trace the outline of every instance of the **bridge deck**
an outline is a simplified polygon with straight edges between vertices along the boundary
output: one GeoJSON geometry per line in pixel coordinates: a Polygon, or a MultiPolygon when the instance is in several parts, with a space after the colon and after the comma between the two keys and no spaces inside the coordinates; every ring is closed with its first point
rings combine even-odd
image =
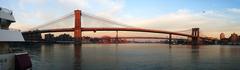
{"type": "MultiPolygon", "coordinates": [[[[142,32],[157,33],[169,34],[183,36],[190,37],[194,37],[192,35],[180,33],[168,31],[160,30],[147,29],[137,28],[81,28],[82,31],[127,31],[142,32]]],[[[56,29],[42,30],[38,30],[34,32],[37,32],[41,33],[56,32],[73,32],[74,30],[74,28],[62,28],[60,29],[56,29]]],[[[202,38],[206,38],[204,37],[199,37],[202,38]]]]}

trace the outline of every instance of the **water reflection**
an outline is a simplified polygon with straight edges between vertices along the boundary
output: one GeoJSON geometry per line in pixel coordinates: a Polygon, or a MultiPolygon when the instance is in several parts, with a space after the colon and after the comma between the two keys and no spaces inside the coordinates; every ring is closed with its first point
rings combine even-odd
{"type": "Polygon", "coordinates": [[[238,66],[240,63],[240,47],[236,46],[232,46],[208,45],[193,46],[185,45],[177,45],[155,44],[84,44],[81,46],[79,45],[69,44],[14,44],[9,47],[20,48],[25,49],[30,53],[33,63],[34,70],[167,70],[196,70],[196,69],[203,70],[209,70],[207,69],[216,70],[222,70],[220,69],[229,70],[240,69],[238,66]]]}
{"type": "Polygon", "coordinates": [[[198,67],[199,63],[199,59],[200,61],[199,56],[200,56],[199,53],[200,52],[199,49],[199,45],[192,45],[192,47],[191,45],[192,49],[190,53],[191,53],[190,57],[191,55],[191,58],[190,61],[191,59],[192,69],[201,69],[198,67]]]}
{"type": "Polygon", "coordinates": [[[74,59],[75,57],[74,61],[75,59],[74,64],[74,70],[81,70],[81,45],[76,45],[75,43],[74,48],[74,59]]]}

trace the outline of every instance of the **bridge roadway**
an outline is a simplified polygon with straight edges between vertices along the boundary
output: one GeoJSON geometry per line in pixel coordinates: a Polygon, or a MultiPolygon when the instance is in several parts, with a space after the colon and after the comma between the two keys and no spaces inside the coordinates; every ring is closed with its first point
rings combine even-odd
{"type": "MultiPolygon", "coordinates": [[[[170,38],[162,37],[117,37],[119,39],[168,39],[170,38]]],[[[181,39],[179,38],[171,38],[174,40],[181,39]]],[[[116,37],[110,37],[113,39],[116,39],[116,37]]]]}
{"type": "MultiPolygon", "coordinates": [[[[183,36],[190,37],[194,37],[192,35],[181,33],[174,32],[161,30],[148,29],[136,28],[81,28],[81,31],[127,31],[142,32],[157,33],[169,34],[183,36]]],[[[41,33],[56,32],[73,32],[74,30],[74,28],[63,28],[59,29],[55,29],[41,30],[37,30],[37,32],[41,33]]],[[[205,39],[209,39],[205,37],[200,37],[198,38],[205,39]]],[[[25,31],[28,32],[30,31],[25,31]]],[[[23,33],[25,33],[24,31],[23,33]]]]}

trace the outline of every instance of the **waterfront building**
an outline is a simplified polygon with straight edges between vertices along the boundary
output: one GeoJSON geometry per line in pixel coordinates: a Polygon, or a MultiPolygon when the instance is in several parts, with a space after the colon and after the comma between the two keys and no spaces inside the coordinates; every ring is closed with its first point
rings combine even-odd
{"type": "Polygon", "coordinates": [[[226,34],[222,33],[220,35],[220,40],[225,39],[225,35],[226,34]]]}
{"type": "Polygon", "coordinates": [[[91,37],[87,36],[83,36],[82,39],[82,43],[90,43],[91,41],[90,42],[91,37]]]}
{"type": "Polygon", "coordinates": [[[73,37],[70,35],[65,33],[63,34],[62,34],[57,37],[56,38],[57,41],[73,41],[73,37]]]}
{"type": "Polygon", "coordinates": [[[235,33],[231,34],[231,36],[229,38],[229,39],[231,43],[231,44],[235,45],[238,44],[238,35],[235,33]]]}
{"type": "Polygon", "coordinates": [[[52,34],[48,33],[50,34],[45,34],[45,41],[48,42],[55,42],[55,39],[54,34],[52,34]]]}
{"type": "Polygon", "coordinates": [[[39,30],[34,30],[36,31],[32,31],[27,33],[22,33],[23,37],[24,38],[26,42],[41,42],[42,40],[41,32],[40,34],[38,31],[39,30]]]}

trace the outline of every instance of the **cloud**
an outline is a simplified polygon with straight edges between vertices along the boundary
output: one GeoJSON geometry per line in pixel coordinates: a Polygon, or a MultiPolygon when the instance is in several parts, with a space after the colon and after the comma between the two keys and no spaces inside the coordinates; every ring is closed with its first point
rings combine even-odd
{"type": "Polygon", "coordinates": [[[56,16],[56,14],[48,13],[44,11],[37,11],[33,12],[19,12],[15,14],[16,16],[15,15],[16,22],[13,24],[11,24],[11,28],[18,28],[22,30],[23,31],[28,30],[35,27],[43,24],[50,21],[51,20],[53,20],[56,16]]]}
{"type": "MultiPolygon", "coordinates": [[[[21,12],[20,15],[22,18],[32,18],[27,20],[35,20],[35,19],[46,21],[49,19],[53,18],[56,15],[42,11],[35,11],[35,12],[21,12]]],[[[35,21],[35,22],[39,22],[39,21],[35,21]]],[[[41,21],[40,22],[41,22],[41,21]]]]}
{"type": "Polygon", "coordinates": [[[20,26],[22,26],[17,24],[22,24],[28,26],[26,25],[31,25],[31,27],[33,27],[44,23],[45,22],[50,20],[56,17],[57,14],[53,13],[54,12],[49,12],[47,9],[43,8],[48,1],[46,0],[18,0],[20,1],[16,1],[19,3],[15,6],[17,6],[14,12],[14,15],[16,20],[16,24],[14,24],[10,27],[15,28],[20,26]]]}
{"type": "Polygon", "coordinates": [[[23,9],[22,11],[27,10],[27,8],[25,7],[28,7],[39,6],[44,4],[48,1],[46,0],[19,0],[17,1],[18,3],[18,8],[23,9]]]}
{"type": "Polygon", "coordinates": [[[154,29],[166,30],[171,31],[179,31],[193,28],[194,27],[199,27],[203,34],[215,37],[218,37],[218,33],[215,32],[219,32],[220,33],[226,31],[232,32],[236,31],[240,29],[239,26],[233,26],[239,23],[239,21],[234,20],[230,18],[229,17],[226,13],[224,13],[217,11],[212,11],[196,12],[186,9],[180,9],[175,12],[171,13],[170,13],[153,18],[142,20],[140,20],[137,22],[134,23],[140,27],[154,29]],[[234,30],[230,28],[234,28],[236,30],[234,30]]]}
{"type": "Polygon", "coordinates": [[[99,13],[96,14],[101,15],[107,17],[113,17],[113,15],[117,16],[115,15],[118,14],[122,11],[124,3],[123,0],[97,0],[97,2],[98,2],[107,8],[104,9],[99,13]]]}
{"type": "Polygon", "coordinates": [[[24,4],[41,4],[46,2],[46,0],[19,0],[19,3],[24,4]]]}
{"type": "Polygon", "coordinates": [[[240,14],[240,9],[238,8],[230,8],[228,9],[227,10],[227,11],[235,13],[240,14]]]}
{"type": "Polygon", "coordinates": [[[89,5],[89,1],[87,0],[59,0],[55,1],[59,3],[60,4],[61,4],[67,8],[69,8],[73,10],[78,9],[84,9],[89,5]]]}
{"type": "Polygon", "coordinates": [[[119,10],[120,12],[123,6],[123,0],[58,0],[55,2],[58,2],[61,6],[62,4],[64,9],[65,8],[69,10],[73,10],[78,9],[82,10],[86,12],[94,13],[96,15],[102,15],[110,17],[112,17],[113,14],[115,14],[119,12],[119,10]],[[110,14],[111,16],[109,16],[110,14]]]}
{"type": "Polygon", "coordinates": [[[121,0],[58,0],[52,1],[54,5],[58,6],[62,6],[59,8],[47,6],[45,6],[43,5],[52,4],[51,1],[43,0],[19,0],[18,3],[17,7],[15,9],[14,14],[16,21],[17,22],[12,24],[11,23],[10,28],[19,29],[23,31],[28,30],[35,27],[39,25],[41,25],[65,15],[65,14],[72,13],[68,11],[72,11],[76,9],[80,9],[89,12],[96,14],[94,15],[99,15],[107,17],[112,17],[122,9],[123,5],[123,1],[121,0]],[[49,12],[48,7],[51,9],[54,9],[54,11],[50,11],[49,12]],[[98,10],[95,10],[96,9],[98,10]]]}
{"type": "Polygon", "coordinates": [[[23,31],[24,31],[28,30],[34,26],[29,24],[23,23],[12,23],[9,28],[13,29],[17,29],[23,31]]]}

